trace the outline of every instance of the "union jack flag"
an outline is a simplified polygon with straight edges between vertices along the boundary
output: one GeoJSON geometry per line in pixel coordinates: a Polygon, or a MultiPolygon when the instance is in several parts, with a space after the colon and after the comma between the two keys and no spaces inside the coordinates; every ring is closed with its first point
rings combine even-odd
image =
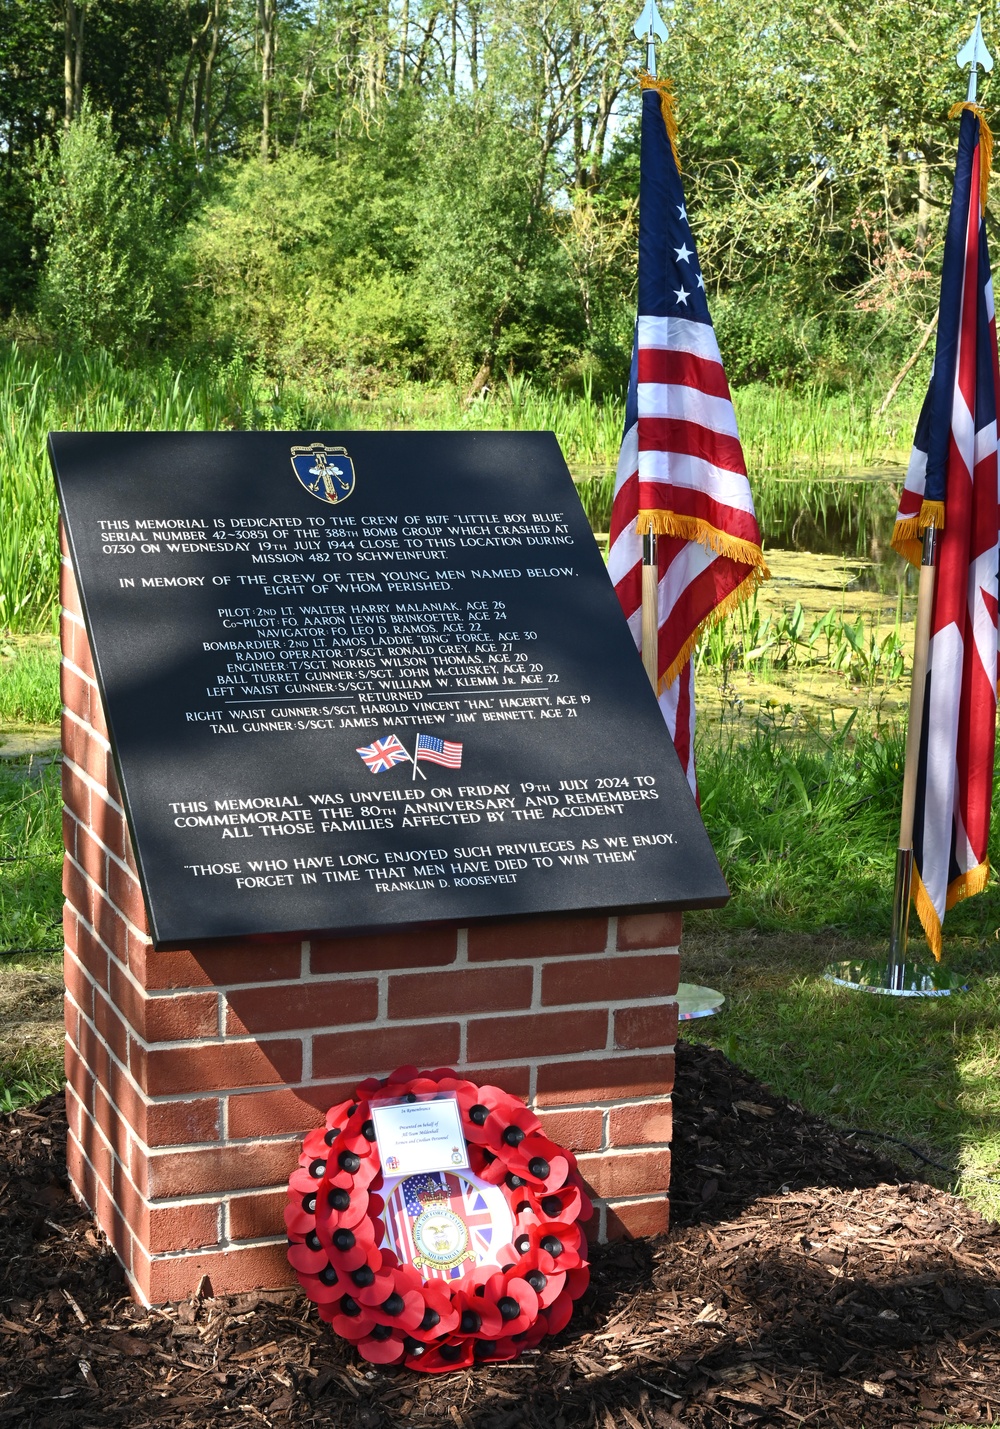
{"type": "Polygon", "coordinates": [[[508,1242],[513,1232],[513,1221],[502,1192],[477,1186],[472,1179],[449,1172],[436,1172],[405,1178],[397,1184],[388,1197],[385,1210],[386,1241],[401,1260],[420,1269],[425,1278],[459,1280],[478,1265],[495,1263],[495,1253],[508,1242]],[[439,1209],[461,1221],[468,1235],[456,1234],[454,1248],[461,1258],[454,1264],[455,1256],[441,1249],[441,1264],[427,1259],[414,1234],[415,1227],[421,1216],[439,1209]]]}
{"type": "Polygon", "coordinates": [[[941,927],[947,908],[986,887],[996,725],[998,507],[997,408],[1000,385],[994,305],[985,226],[985,191],[979,110],[963,104],[954,187],[943,258],[939,321],[934,367],[918,426],[891,544],[914,564],[921,565],[921,531],[935,525],[939,535],[914,821],[912,899],[936,959],[941,956],[941,927]]]}
{"type": "Polygon", "coordinates": [[[384,772],[401,762],[409,761],[410,756],[395,735],[387,735],[368,746],[358,747],[357,752],[372,773],[384,772]]]}
{"type": "Polygon", "coordinates": [[[643,77],[639,225],[638,308],[623,437],[612,509],[608,569],[637,645],[641,650],[642,534],[658,535],[658,692],[660,706],[690,786],[695,792],[693,650],[703,630],[724,617],[767,573],[730,393],[708,308],[705,289],[688,220],[675,149],[674,98],[668,82],[643,77]]]}
{"type": "Polygon", "coordinates": [[[415,759],[442,765],[448,768],[457,769],[461,768],[462,750],[463,746],[461,742],[446,741],[430,735],[418,734],[416,744],[415,759]]]}

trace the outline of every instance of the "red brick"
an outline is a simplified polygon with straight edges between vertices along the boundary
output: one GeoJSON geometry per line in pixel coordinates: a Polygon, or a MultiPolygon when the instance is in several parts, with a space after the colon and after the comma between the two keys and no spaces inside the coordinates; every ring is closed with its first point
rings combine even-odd
{"type": "Polygon", "coordinates": [[[326,1111],[352,1093],[354,1082],[282,1088],[277,1090],[231,1095],[228,1099],[227,1123],[229,1136],[234,1139],[271,1136],[293,1132],[301,1136],[308,1130],[323,1125],[326,1111]]]}
{"type": "Polygon", "coordinates": [[[93,1208],[96,1197],[96,1178],[92,1167],[85,1156],[82,1147],[82,1143],[71,1132],[67,1139],[67,1150],[66,1154],[68,1174],[80,1198],[86,1206],[93,1208]]]}
{"type": "Polygon", "coordinates": [[[152,1254],[201,1249],[218,1245],[218,1230],[220,1201],[191,1203],[181,1206],[164,1207],[154,1205],[149,1208],[147,1236],[141,1237],[144,1247],[152,1254]]]}
{"type": "Polygon", "coordinates": [[[82,611],[72,566],[64,560],[60,565],[60,604],[65,609],[82,620],[82,611]]]}
{"type": "Polygon", "coordinates": [[[300,1040],[279,1039],[265,1042],[231,1042],[179,1049],[142,1048],[135,1041],[131,1043],[129,1066],[133,1075],[149,1096],[167,1096],[185,1092],[212,1091],[244,1086],[278,1084],[301,1080],[302,1069],[302,1046],[300,1040]]]}
{"type": "Polygon", "coordinates": [[[283,1189],[278,1191],[269,1191],[254,1195],[235,1196],[229,1201],[228,1214],[228,1234],[231,1240],[259,1239],[284,1233],[283,1211],[288,1200],[287,1191],[283,1189]]]}
{"type": "Polygon", "coordinates": [[[64,971],[64,983],[67,992],[85,1016],[92,1018],[94,1003],[94,985],[78,960],[71,954],[65,952],[63,961],[64,971]]]}
{"type": "Polygon", "coordinates": [[[406,1024],[375,1029],[320,1034],[313,1037],[313,1076],[337,1078],[354,1074],[361,1076],[394,1070],[397,1066],[413,1064],[429,1068],[454,1064],[459,1052],[459,1027],[456,1022],[443,1023],[406,1024]]]}
{"type": "Polygon", "coordinates": [[[60,691],[62,704],[73,711],[84,723],[90,723],[92,702],[96,703],[97,699],[96,690],[93,683],[84,678],[82,674],[64,659],[60,665],[60,691]]]}
{"type": "Polygon", "coordinates": [[[110,995],[137,1036],[148,1042],[175,1041],[218,1036],[218,995],[213,992],[204,992],[147,998],[116,962],[112,962],[110,968],[110,995]]]}
{"type": "Polygon", "coordinates": [[[94,1121],[88,1118],[86,1122],[80,1144],[93,1168],[97,1178],[110,1188],[113,1172],[113,1158],[109,1147],[94,1121]]]}
{"type": "Polygon", "coordinates": [[[579,1159],[579,1172],[597,1196],[607,1199],[666,1193],[670,1177],[670,1152],[666,1150],[626,1151],[609,1154],[585,1155],[579,1159]]]}
{"type": "MultiPolygon", "coordinates": [[[[115,765],[113,758],[109,753],[106,764],[106,785],[110,798],[120,805],[123,805],[123,799],[115,765]]],[[[108,734],[104,718],[98,702],[98,707],[94,714],[93,723],[96,730],[106,738],[108,734]]]]}
{"type": "Polygon", "coordinates": [[[389,978],[388,1016],[397,1019],[529,1008],[532,999],[533,972],[531,967],[512,966],[498,969],[464,967],[444,972],[397,976],[389,978]]]}
{"type": "Polygon", "coordinates": [[[463,1073],[459,1068],[460,1075],[465,1075],[478,1086],[495,1086],[527,1102],[529,1097],[531,1078],[531,1068],[523,1066],[476,1068],[463,1073]]]}
{"type": "Polygon", "coordinates": [[[77,1094],[68,1078],[65,1090],[65,1099],[67,1123],[69,1132],[79,1140],[83,1133],[82,1129],[87,1115],[87,1111],[81,1099],[77,1094]]]}
{"type": "Polygon", "coordinates": [[[313,974],[326,974],[356,971],[443,966],[454,962],[457,955],[457,934],[455,929],[446,927],[384,933],[369,936],[314,940],[311,944],[310,967],[313,974]]]}
{"type": "Polygon", "coordinates": [[[67,613],[61,616],[60,626],[61,651],[90,679],[95,679],[94,666],[89,642],[83,621],[67,613]]]}
{"type": "Polygon", "coordinates": [[[108,1078],[108,1071],[111,1064],[111,1055],[106,1042],[98,1036],[91,1024],[81,1019],[79,1031],[79,1050],[83,1059],[98,1081],[106,1085],[108,1078]]]}
{"type": "Polygon", "coordinates": [[[299,984],[286,987],[262,987],[237,989],[227,993],[226,1034],[270,1032],[306,1028],[325,1028],[375,1020],[378,1013],[378,982],[373,978],[348,981],[299,984]]]}
{"type": "Polygon", "coordinates": [[[120,864],[114,860],[108,860],[108,894],[111,902],[131,924],[141,928],[145,926],[146,914],[145,905],[138,880],[120,864]]]}
{"type": "Polygon", "coordinates": [[[680,944],[682,933],[682,915],[678,912],[654,912],[620,915],[618,919],[617,948],[622,951],[628,951],[658,948],[675,948],[680,944]]]}
{"type": "Polygon", "coordinates": [[[668,1098],[612,1108],[609,1114],[609,1145],[615,1147],[636,1146],[646,1143],[669,1143],[672,1133],[672,1105],[668,1098]]]}
{"type": "Polygon", "coordinates": [[[65,805],[85,826],[91,823],[91,792],[90,788],[71,765],[64,760],[61,770],[62,798],[65,805]]]}
{"type": "Polygon", "coordinates": [[[126,1266],[130,1265],[133,1237],[127,1222],[114,1201],[109,1191],[102,1183],[98,1183],[95,1210],[96,1219],[119,1258],[126,1266]]]}
{"type": "Polygon", "coordinates": [[[95,732],[105,740],[109,740],[109,733],[102,704],[99,693],[95,686],[91,699],[90,716],[90,723],[95,732]]]}
{"type": "Polygon", "coordinates": [[[554,1142],[576,1153],[601,1150],[603,1142],[603,1113],[595,1109],[572,1109],[574,1110],[541,1112],[540,1117],[545,1135],[554,1142]]]}
{"type": "Polygon", "coordinates": [[[120,1162],[127,1163],[129,1156],[129,1138],[127,1125],[116,1108],[111,1102],[102,1086],[98,1084],[95,1088],[95,1100],[94,1119],[106,1140],[112,1153],[120,1162]]]}
{"type": "Polygon", "coordinates": [[[77,833],[77,861],[86,875],[101,888],[107,887],[107,867],[108,859],[106,851],[94,838],[90,830],[81,825],[77,833]]]}
{"type": "Polygon", "coordinates": [[[62,888],[63,894],[68,903],[85,919],[90,923],[93,915],[93,891],[85,876],[75,863],[68,858],[64,858],[63,863],[62,888]]]}
{"type": "Polygon", "coordinates": [[[107,950],[86,925],[78,923],[76,936],[77,946],[77,959],[99,986],[105,989],[109,987],[109,956],[107,950]]]}
{"type": "Polygon", "coordinates": [[[129,1049],[129,1033],[127,1025],[105,995],[98,991],[95,996],[94,1015],[94,1025],[99,1036],[104,1039],[116,1057],[123,1063],[127,1062],[129,1049]]]}
{"type": "Polygon", "coordinates": [[[147,1188],[142,1188],[149,1199],[195,1196],[253,1188],[271,1188],[286,1182],[297,1162],[302,1143],[297,1139],[279,1142],[257,1142],[185,1151],[165,1151],[149,1157],[147,1163],[147,1188]]]}
{"type": "Polygon", "coordinates": [[[93,1074],[82,1059],[78,1050],[70,1040],[64,1044],[64,1063],[67,1083],[87,1112],[92,1111],[95,1080],[93,1074]]]}
{"type": "Polygon", "coordinates": [[[604,1008],[574,1012],[561,1012],[469,1020],[467,1036],[467,1058],[472,1063],[505,1058],[549,1056],[587,1051],[600,1051],[607,1045],[608,1015],[604,1008]]]}
{"type": "Polygon", "coordinates": [[[542,970],[542,1004],[549,1005],[595,1002],[606,1004],[615,1001],[671,995],[676,992],[679,966],[678,954],[660,954],[650,956],[614,957],[576,962],[560,962],[548,964],[542,970]]]}
{"type": "Polygon", "coordinates": [[[539,1107],[557,1107],[565,1104],[663,1096],[673,1088],[674,1060],[672,1053],[651,1055],[631,1056],[620,1054],[594,1060],[545,1063],[538,1068],[536,1101],[539,1107]]]}
{"type": "Polygon", "coordinates": [[[603,916],[559,916],[513,920],[472,927],[468,930],[468,955],[472,962],[511,958],[538,958],[602,952],[606,948],[608,940],[608,919],[603,916]]]}
{"type": "Polygon", "coordinates": [[[665,1196],[652,1199],[608,1205],[607,1211],[607,1241],[613,1241],[664,1234],[669,1228],[669,1201],[665,1196]]]}
{"type": "Polygon", "coordinates": [[[127,925],[120,911],[97,889],[92,889],[92,922],[97,935],[116,957],[123,961],[127,944],[127,925]]]}
{"type": "Polygon", "coordinates": [[[94,834],[106,848],[118,858],[123,858],[125,854],[127,835],[127,829],[123,813],[106,799],[96,793],[92,793],[90,819],[94,834]]]}
{"type": "Polygon", "coordinates": [[[64,754],[99,784],[106,785],[106,778],[108,751],[90,732],[68,713],[64,711],[61,721],[62,747],[64,754]]]}
{"type": "Polygon", "coordinates": [[[673,1046],[677,1036],[678,1012],[676,1001],[651,1005],[642,1005],[616,1010],[614,1014],[614,1044],[616,1048],[633,1049],[673,1046]]]}
{"type": "Polygon", "coordinates": [[[234,983],[288,981],[298,978],[301,968],[301,944],[284,942],[272,944],[230,943],[192,952],[187,950],[154,951],[150,944],[132,936],[128,946],[128,966],[138,981],[150,990],[165,990],[187,988],[223,987],[234,983]]]}
{"type": "Polygon", "coordinates": [[[62,813],[63,850],[73,859],[76,854],[76,836],[78,825],[78,821],[75,816],[68,808],[64,807],[62,813]]]}
{"type": "Polygon", "coordinates": [[[149,1103],[145,1111],[145,1134],[143,1138],[151,1148],[220,1140],[220,1103],[216,1098],[207,1097],[187,1100],[149,1103]]]}
{"type": "Polygon", "coordinates": [[[287,1262],[286,1244],[251,1247],[151,1260],[137,1251],[134,1256],[133,1271],[138,1292],[153,1304],[184,1300],[197,1291],[204,1277],[208,1277],[213,1293],[218,1295],[235,1294],[264,1289],[277,1289],[296,1283],[294,1274],[287,1262]]]}

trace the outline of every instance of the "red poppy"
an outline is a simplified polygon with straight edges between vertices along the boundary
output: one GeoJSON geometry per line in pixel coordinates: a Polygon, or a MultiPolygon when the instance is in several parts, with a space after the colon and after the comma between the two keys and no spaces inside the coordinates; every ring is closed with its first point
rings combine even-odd
{"type": "Polygon", "coordinates": [[[429,1373],[447,1373],[470,1366],[473,1362],[475,1340],[452,1336],[429,1347],[423,1356],[407,1355],[406,1363],[409,1367],[429,1373]]]}
{"type": "Polygon", "coordinates": [[[579,1226],[551,1222],[546,1224],[530,1226],[527,1231],[531,1250],[537,1253],[539,1269],[547,1275],[557,1271],[566,1271],[579,1267],[583,1260],[578,1252],[583,1240],[579,1226]]]}

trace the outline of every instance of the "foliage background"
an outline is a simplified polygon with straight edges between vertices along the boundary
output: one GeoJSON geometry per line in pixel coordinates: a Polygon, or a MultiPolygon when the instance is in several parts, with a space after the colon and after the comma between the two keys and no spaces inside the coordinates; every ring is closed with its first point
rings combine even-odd
{"type": "MultiPolygon", "coordinates": [[[[632,326],[638,146],[634,0],[545,0],[123,0],[0,0],[0,321],[17,334],[139,357],[152,351],[246,359],[277,375],[311,373],[365,392],[408,380],[462,383],[471,393],[513,372],[574,389],[588,376],[601,388],[622,386],[632,326]]],[[[965,90],[953,58],[974,11],[880,0],[867,7],[810,0],[687,0],[663,10],[670,32],[659,67],[676,80],[689,207],[731,381],[823,381],[836,387],[894,371],[918,343],[932,312],[956,131],[946,112],[965,90]]]]}

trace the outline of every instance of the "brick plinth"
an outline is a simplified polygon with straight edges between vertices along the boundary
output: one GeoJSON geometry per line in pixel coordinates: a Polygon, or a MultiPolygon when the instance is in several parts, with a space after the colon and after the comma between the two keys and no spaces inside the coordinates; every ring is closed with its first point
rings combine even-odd
{"type": "Polygon", "coordinates": [[[534,1104],[550,1136],[575,1150],[598,1207],[589,1231],[595,1240],[653,1233],[666,1228],[680,915],[549,916],[474,927],[443,927],[375,936],[216,944],[208,951],[153,952],[72,571],[64,557],[62,576],[66,1039],[69,1174],[121,1259],[136,1297],[154,1303],[188,1296],[207,1275],[216,1294],[292,1284],[282,1218],[284,1187],[304,1134],[360,1079],[408,1063],[455,1066],[473,1081],[496,1083],[534,1104]]]}

